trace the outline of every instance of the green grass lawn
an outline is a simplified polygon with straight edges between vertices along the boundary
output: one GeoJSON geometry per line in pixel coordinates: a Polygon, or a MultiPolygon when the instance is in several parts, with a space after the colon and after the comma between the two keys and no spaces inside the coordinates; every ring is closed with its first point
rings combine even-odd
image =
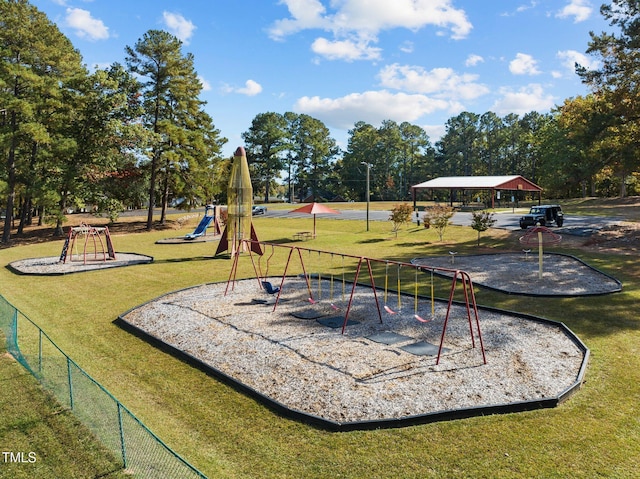
{"type": "Polygon", "coordinates": [[[13,459],[7,455],[0,456],[0,478],[15,479],[50,478],[78,478],[101,477],[112,479],[130,477],[121,470],[116,458],[110,457],[107,452],[77,420],[71,413],[56,402],[54,398],[43,389],[34,377],[2,349],[0,359],[0,410],[2,414],[0,424],[0,452],[14,453],[13,459]]]}
{"type": "MultiPolygon", "coordinates": [[[[155,240],[193,231],[193,224],[180,231],[161,231],[113,236],[116,250],[154,256],[153,264],[55,277],[16,276],[5,268],[0,270],[0,293],[41,327],[77,363],[103,385],[171,447],[210,478],[423,478],[636,477],[640,468],[640,337],[637,305],[640,299],[640,266],[634,257],[555,247],[555,251],[571,253],[623,281],[623,292],[614,295],[586,298],[527,298],[480,290],[477,295],[479,303],[538,315],[565,322],[592,350],[584,387],[558,408],[523,413],[482,417],[396,429],[331,433],[283,418],[251,399],[113,325],[118,314],[170,291],[212,281],[227,281],[230,260],[212,257],[217,243],[155,245],[155,240]]],[[[322,250],[407,261],[419,255],[445,253],[454,246],[461,254],[476,252],[476,232],[469,228],[449,226],[441,244],[435,231],[408,226],[395,239],[389,222],[372,222],[368,233],[362,221],[317,219],[318,239],[298,244],[322,250]]],[[[1,450],[30,450],[40,446],[43,427],[50,431],[45,412],[56,409],[31,378],[10,359],[0,361],[3,404],[22,402],[15,396],[30,398],[0,426],[1,450]],[[33,429],[15,424],[21,417],[34,423],[33,429]]],[[[56,443],[43,444],[42,462],[80,470],[88,453],[81,447],[81,429],[66,414],[55,430],[69,445],[69,455],[56,454],[56,443]]],[[[294,233],[309,227],[311,218],[274,219],[258,217],[253,221],[261,241],[290,242],[294,233]]],[[[59,255],[63,241],[0,249],[0,265],[23,258],[59,255]]],[[[482,235],[482,252],[518,250],[517,236],[501,231],[490,231],[482,235]]],[[[46,471],[36,477],[95,477],[95,472],[64,476],[46,471]]],[[[241,263],[238,277],[252,274],[249,261],[241,263]]],[[[270,265],[273,273],[283,266],[280,258],[270,265]]],[[[5,474],[6,466],[0,463],[0,477],[21,477],[5,474]]],[[[100,464],[100,454],[91,454],[93,463],[100,464]]]]}

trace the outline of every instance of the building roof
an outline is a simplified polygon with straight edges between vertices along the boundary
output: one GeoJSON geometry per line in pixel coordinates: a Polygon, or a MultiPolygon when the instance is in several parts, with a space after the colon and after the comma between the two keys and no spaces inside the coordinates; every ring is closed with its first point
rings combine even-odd
{"type": "Polygon", "coordinates": [[[482,189],[507,190],[536,191],[542,191],[541,187],[519,175],[508,175],[506,176],[470,176],[440,177],[412,186],[412,189],[482,189]]]}

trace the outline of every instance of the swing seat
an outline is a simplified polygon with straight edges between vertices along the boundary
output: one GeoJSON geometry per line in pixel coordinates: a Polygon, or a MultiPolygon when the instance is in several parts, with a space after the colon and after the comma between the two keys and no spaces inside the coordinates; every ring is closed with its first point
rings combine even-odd
{"type": "Polygon", "coordinates": [[[426,323],[430,322],[434,319],[433,318],[429,319],[425,319],[421,317],[417,314],[414,315],[414,316],[416,320],[420,321],[418,322],[426,323]]]}
{"type": "MultiPolygon", "coordinates": [[[[311,304],[315,305],[321,303],[310,297],[309,296],[308,300],[311,304]]],[[[340,311],[340,308],[333,303],[329,303],[330,306],[336,311],[340,311]]]]}
{"type": "Polygon", "coordinates": [[[277,293],[281,290],[280,289],[279,287],[274,287],[270,282],[266,281],[262,281],[261,283],[265,290],[269,295],[272,295],[277,293]]]}
{"type": "Polygon", "coordinates": [[[393,311],[389,306],[385,305],[384,306],[384,310],[389,314],[393,315],[398,313],[397,311],[393,311]]]}

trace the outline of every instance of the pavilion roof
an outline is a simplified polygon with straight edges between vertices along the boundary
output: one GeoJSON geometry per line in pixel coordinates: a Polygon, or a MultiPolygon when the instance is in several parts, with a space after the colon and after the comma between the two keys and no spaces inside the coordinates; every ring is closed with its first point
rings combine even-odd
{"type": "Polygon", "coordinates": [[[534,191],[542,191],[542,188],[531,181],[519,175],[505,175],[501,176],[462,176],[440,177],[421,183],[412,186],[412,189],[484,189],[534,191]]]}

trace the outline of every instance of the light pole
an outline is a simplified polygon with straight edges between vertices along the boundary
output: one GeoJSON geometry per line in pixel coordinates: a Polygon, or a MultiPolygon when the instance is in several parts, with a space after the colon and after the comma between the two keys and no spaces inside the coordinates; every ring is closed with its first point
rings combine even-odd
{"type": "Polygon", "coordinates": [[[370,200],[370,172],[371,164],[366,162],[361,162],[361,164],[367,167],[366,184],[366,231],[369,232],[369,222],[370,200]]]}

